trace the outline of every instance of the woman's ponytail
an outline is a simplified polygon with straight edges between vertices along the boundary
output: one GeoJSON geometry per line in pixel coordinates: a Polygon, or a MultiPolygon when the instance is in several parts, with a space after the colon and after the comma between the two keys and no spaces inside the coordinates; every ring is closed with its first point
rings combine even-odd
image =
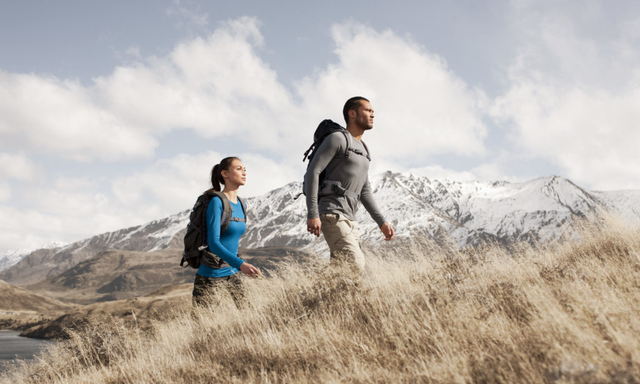
{"type": "Polygon", "coordinates": [[[223,180],[221,175],[220,164],[216,164],[213,168],[211,172],[211,181],[212,189],[215,191],[221,191],[221,184],[224,184],[224,180],[223,180]]]}

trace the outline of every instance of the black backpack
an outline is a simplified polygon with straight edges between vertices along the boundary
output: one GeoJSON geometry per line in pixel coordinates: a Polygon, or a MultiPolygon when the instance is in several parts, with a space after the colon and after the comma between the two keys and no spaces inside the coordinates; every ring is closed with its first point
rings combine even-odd
{"type": "Polygon", "coordinates": [[[217,196],[222,201],[223,211],[221,215],[221,234],[227,229],[231,221],[235,221],[246,222],[246,206],[243,200],[238,197],[238,201],[240,202],[245,215],[245,219],[231,217],[232,213],[231,205],[228,199],[224,193],[216,191],[208,191],[198,197],[191,212],[189,221],[184,239],[184,250],[180,266],[184,266],[185,263],[192,268],[198,268],[204,252],[208,250],[207,237],[206,214],[208,206],[212,198],[217,196]]]}
{"type": "MultiPolygon", "coordinates": [[[[314,134],[314,142],[304,154],[303,161],[309,160],[309,164],[307,166],[307,171],[312,159],[315,155],[317,150],[325,139],[330,135],[336,132],[341,132],[345,137],[347,144],[344,154],[344,158],[348,158],[351,152],[364,156],[370,161],[371,160],[368,148],[362,140],[362,143],[366,150],[366,154],[352,147],[351,142],[352,138],[350,133],[343,127],[337,123],[329,119],[324,119],[318,126],[314,134]]],[[[326,170],[323,170],[319,176],[319,186],[318,190],[320,193],[326,177],[326,170]]],[[[303,192],[296,197],[296,199],[302,194],[304,194],[305,187],[303,181],[303,192]]]]}

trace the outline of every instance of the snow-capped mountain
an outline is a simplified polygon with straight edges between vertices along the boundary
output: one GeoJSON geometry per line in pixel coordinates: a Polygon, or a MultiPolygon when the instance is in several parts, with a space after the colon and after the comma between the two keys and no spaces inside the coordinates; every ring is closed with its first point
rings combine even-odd
{"type": "MultiPolygon", "coordinates": [[[[16,264],[26,256],[33,252],[35,249],[21,249],[17,250],[11,250],[4,253],[0,254],[0,271],[8,268],[16,264]]],[[[38,249],[49,249],[61,247],[67,244],[66,243],[60,242],[53,242],[43,246],[38,249]]]]}
{"type": "MultiPolygon", "coordinates": [[[[427,236],[439,241],[452,243],[463,246],[487,239],[501,240],[550,241],[558,239],[578,217],[593,220],[609,213],[619,216],[627,222],[640,223],[640,190],[604,192],[588,191],[561,177],[553,176],[520,183],[498,182],[460,182],[445,180],[434,180],[417,175],[386,172],[371,178],[374,196],[380,209],[393,226],[399,239],[408,239],[427,236]]],[[[109,248],[136,251],[149,251],[173,247],[180,248],[190,213],[188,209],[177,214],[139,226],[99,235],[61,247],[32,252],[20,262],[0,273],[0,280],[25,284],[59,274],[79,263],[109,248]]],[[[322,238],[315,238],[307,233],[305,196],[295,199],[301,190],[301,183],[289,183],[262,196],[247,199],[248,229],[241,241],[241,247],[251,248],[275,246],[287,246],[310,251],[323,252],[327,247],[322,238]]],[[[373,247],[382,240],[382,234],[362,206],[357,215],[360,226],[361,242],[373,247]]]]}
{"type": "Polygon", "coordinates": [[[14,265],[27,255],[34,251],[31,249],[21,249],[17,250],[11,250],[4,253],[0,254],[0,271],[1,271],[14,265]]]}
{"type": "MultiPolygon", "coordinates": [[[[630,222],[640,222],[640,191],[590,192],[561,177],[555,176],[537,179],[521,183],[497,182],[460,182],[445,180],[434,180],[416,175],[386,172],[372,178],[371,182],[376,202],[388,221],[395,227],[397,237],[429,236],[439,241],[448,240],[462,246],[490,238],[498,240],[508,239],[550,241],[558,239],[576,218],[594,219],[608,212],[618,215],[630,222]]],[[[323,239],[314,240],[306,232],[306,210],[304,197],[294,201],[301,188],[300,183],[292,183],[260,197],[249,200],[251,224],[242,239],[243,246],[285,245],[316,250],[323,250],[325,246],[323,239]]],[[[362,243],[374,244],[382,239],[382,234],[364,209],[360,207],[357,216],[360,226],[362,243]]]]}
{"type": "Polygon", "coordinates": [[[62,246],[39,249],[30,253],[13,266],[0,272],[0,279],[15,284],[30,284],[49,277],[57,276],[81,262],[87,260],[108,249],[115,249],[131,251],[151,251],[173,247],[181,247],[184,234],[190,211],[186,210],[178,214],[137,226],[106,233],[62,246]],[[177,232],[183,235],[176,236],[177,232]]]}

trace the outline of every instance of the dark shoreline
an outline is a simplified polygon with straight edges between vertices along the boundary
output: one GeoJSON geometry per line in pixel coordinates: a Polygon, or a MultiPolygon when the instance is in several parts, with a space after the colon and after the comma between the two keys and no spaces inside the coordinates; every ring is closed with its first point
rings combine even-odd
{"type": "Polygon", "coordinates": [[[0,319],[0,332],[6,331],[19,332],[19,336],[32,339],[45,340],[55,340],[55,337],[39,337],[37,333],[30,333],[26,331],[35,327],[39,327],[45,324],[52,322],[55,318],[42,318],[37,320],[31,321],[26,321],[4,318],[6,319],[0,319]]]}
{"type": "Polygon", "coordinates": [[[47,346],[55,342],[56,341],[28,338],[17,333],[20,331],[2,329],[0,332],[0,355],[0,373],[2,372],[4,367],[9,366],[17,359],[26,360],[31,360],[47,346]]]}

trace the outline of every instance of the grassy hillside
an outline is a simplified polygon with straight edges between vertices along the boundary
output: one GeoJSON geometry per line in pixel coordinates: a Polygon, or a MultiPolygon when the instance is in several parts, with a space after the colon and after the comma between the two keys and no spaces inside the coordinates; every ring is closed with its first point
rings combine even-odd
{"type": "Polygon", "coordinates": [[[43,296],[32,292],[20,287],[14,286],[0,280],[0,292],[3,292],[0,296],[0,311],[7,312],[27,312],[50,313],[64,312],[66,310],[75,307],[73,304],[64,303],[49,297],[43,296]]]}
{"type": "Polygon", "coordinates": [[[41,295],[28,291],[23,288],[14,286],[0,280],[0,329],[24,329],[33,324],[45,322],[75,308],[75,305],[61,302],[52,298],[41,295]]]}
{"type": "Polygon", "coordinates": [[[23,336],[37,338],[58,340],[68,338],[70,331],[85,329],[87,325],[91,323],[100,324],[116,320],[125,327],[134,326],[145,331],[152,328],[152,323],[157,319],[167,319],[176,307],[184,307],[185,303],[190,303],[193,284],[178,284],[165,286],[147,295],[130,299],[95,303],[84,306],[78,306],[74,309],[67,311],[61,316],[26,329],[20,334],[23,336]]]}
{"type": "Polygon", "coordinates": [[[367,275],[358,283],[344,275],[318,265],[289,266],[268,279],[247,281],[247,301],[239,310],[224,293],[219,305],[212,309],[194,310],[186,303],[176,306],[174,313],[155,321],[149,330],[126,326],[118,320],[89,323],[85,330],[74,333],[71,340],[50,350],[40,361],[15,368],[0,379],[1,383],[121,383],[308,382],[559,383],[640,383],[640,230],[610,224],[606,230],[584,232],[581,241],[538,250],[526,245],[513,245],[508,252],[497,246],[465,251],[443,250],[426,243],[406,249],[390,244],[369,254],[367,275]]]}

